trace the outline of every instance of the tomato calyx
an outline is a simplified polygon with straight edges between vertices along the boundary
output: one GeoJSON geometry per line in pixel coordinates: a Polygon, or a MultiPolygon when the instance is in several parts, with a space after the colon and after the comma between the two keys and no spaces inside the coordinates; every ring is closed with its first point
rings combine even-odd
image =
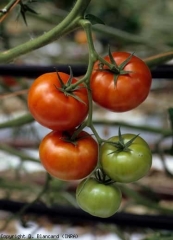
{"type": "Polygon", "coordinates": [[[100,60],[100,64],[99,62],[97,71],[102,71],[112,73],[114,76],[114,84],[116,85],[117,80],[120,75],[126,75],[130,73],[132,73],[132,71],[128,71],[124,70],[125,66],[129,63],[134,54],[135,53],[130,54],[129,57],[128,57],[119,65],[118,66],[111,52],[110,47],[109,48],[109,56],[110,62],[104,60],[100,60]],[[105,66],[104,65],[108,66],[108,69],[103,67],[105,66]]]}
{"type": "Polygon", "coordinates": [[[112,154],[116,152],[120,152],[124,151],[125,152],[129,152],[132,150],[129,148],[134,141],[139,135],[139,134],[136,135],[127,142],[125,144],[124,139],[122,136],[120,128],[119,129],[119,134],[118,132],[119,141],[117,142],[108,142],[117,148],[116,150],[108,154],[112,154]]]}
{"type": "Polygon", "coordinates": [[[71,132],[65,131],[64,131],[61,138],[64,142],[70,143],[74,145],[75,146],[77,146],[78,140],[81,138],[77,136],[74,138],[73,139],[73,134],[69,133],[71,132]]]}
{"type": "Polygon", "coordinates": [[[72,131],[64,131],[62,134],[62,135],[61,139],[65,142],[73,144],[75,146],[77,146],[79,140],[84,139],[88,136],[84,135],[81,136],[80,134],[81,130],[80,132],[76,131],[78,130],[77,128],[74,132],[72,131]]]}
{"type": "Polygon", "coordinates": [[[78,97],[74,92],[81,88],[81,86],[75,86],[74,88],[70,88],[70,91],[69,88],[72,84],[72,81],[74,77],[73,74],[71,67],[69,65],[70,73],[69,78],[66,83],[66,84],[63,82],[58,72],[59,71],[56,71],[57,75],[60,85],[60,87],[57,87],[55,84],[55,88],[63,93],[64,93],[65,96],[70,97],[68,96],[72,97],[78,101],[82,103],[86,104],[85,102],[81,100],[82,99],[78,97]]]}
{"type": "Polygon", "coordinates": [[[111,178],[106,175],[102,168],[97,168],[94,173],[96,180],[100,183],[107,185],[115,183],[115,181],[111,179],[111,178]]]}

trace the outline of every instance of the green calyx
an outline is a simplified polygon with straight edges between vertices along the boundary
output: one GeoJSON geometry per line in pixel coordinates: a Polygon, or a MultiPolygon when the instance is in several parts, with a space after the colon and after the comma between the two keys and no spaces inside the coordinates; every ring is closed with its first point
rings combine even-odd
{"type": "Polygon", "coordinates": [[[109,46],[109,53],[110,63],[102,59],[100,59],[100,62],[98,71],[110,72],[110,73],[114,74],[114,80],[115,86],[117,81],[117,80],[120,75],[126,75],[130,73],[132,73],[132,71],[125,71],[124,69],[125,67],[130,61],[133,56],[133,54],[132,54],[123,62],[119,65],[117,65],[117,64],[113,57],[109,46]],[[106,69],[104,68],[104,65],[108,66],[110,68],[106,69]]]}
{"type": "Polygon", "coordinates": [[[83,128],[81,124],[74,132],[69,131],[65,131],[63,132],[63,136],[60,138],[65,142],[70,143],[74,145],[75,146],[77,146],[79,140],[84,139],[87,137],[84,135],[79,135],[83,128]]]}
{"type": "Polygon", "coordinates": [[[79,139],[78,135],[74,138],[72,134],[70,132],[66,131],[64,131],[63,134],[64,135],[60,138],[65,142],[70,143],[74,145],[75,146],[77,146],[78,141],[80,138],[79,139]]]}
{"type": "Polygon", "coordinates": [[[71,68],[69,65],[70,73],[69,78],[67,82],[65,83],[64,83],[59,74],[58,71],[56,71],[57,75],[60,85],[60,87],[57,87],[55,84],[56,89],[62,92],[63,94],[64,92],[64,95],[68,97],[72,97],[78,101],[85,104],[86,103],[82,101],[74,92],[82,87],[80,86],[76,86],[73,88],[69,87],[72,85],[72,81],[74,77],[73,78],[73,73],[71,68]]]}
{"type": "Polygon", "coordinates": [[[117,152],[123,152],[121,151],[129,152],[131,151],[130,147],[131,145],[134,141],[139,135],[139,134],[134,136],[134,137],[127,142],[125,143],[121,133],[120,127],[119,129],[119,134],[118,132],[119,141],[117,142],[108,142],[111,144],[118,149],[116,149],[116,150],[108,154],[111,154],[117,152]]]}
{"type": "Polygon", "coordinates": [[[95,177],[98,182],[106,185],[112,184],[116,181],[114,181],[109,177],[106,175],[102,168],[97,168],[94,173],[95,177]]]}

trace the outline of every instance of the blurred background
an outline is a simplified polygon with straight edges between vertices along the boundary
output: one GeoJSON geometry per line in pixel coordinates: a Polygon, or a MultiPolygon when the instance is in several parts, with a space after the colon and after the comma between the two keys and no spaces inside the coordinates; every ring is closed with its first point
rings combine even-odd
{"type": "MultiPolygon", "coordinates": [[[[79,77],[85,73],[88,61],[88,48],[85,34],[82,29],[78,29],[73,32],[37,50],[19,57],[7,65],[0,64],[0,232],[4,234],[31,234],[35,237],[39,234],[64,234],[77,234],[79,239],[122,239],[126,240],[163,239],[173,239],[173,233],[170,226],[173,222],[173,156],[172,135],[173,119],[172,115],[173,101],[173,71],[172,60],[152,70],[153,80],[151,91],[146,101],[134,110],[124,113],[112,113],[100,108],[94,104],[94,110],[93,119],[97,130],[101,137],[106,138],[116,134],[120,125],[123,133],[129,132],[139,134],[148,142],[153,152],[153,165],[149,175],[134,184],[129,184],[123,193],[123,200],[119,215],[107,222],[79,214],[78,222],[72,218],[78,211],[75,197],[76,182],[62,182],[56,179],[51,180],[49,188],[45,189],[46,173],[40,163],[38,153],[38,147],[41,140],[49,131],[33,120],[28,111],[27,104],[27,93],[28,89],[36,77],[47,71],[54,71],[55,67],[67,71],[70,64],[74,69],[74,76],[79,77]],[[54,206],[54,212],[45,213],[54,206]],[[160,224],[158,221],[159,217],[153,220],[152,216],[160,216],[160,224]],[[59,205],[65,207],[59,209],[59,205]],[[68,211],[73,213],[68,215],[68,211]]],[[[109,44],[112,51],[125,51],[132,52],[143,59],[156,54],[172,50],[173,42],[173,2],[169,0],[146,1],[128,0],[95,0],[90,3],[87,13],[94,14],[104,21],[105,25],[93,25],[93,37],[96,50],[103,56],[107,54],[109,44]]],[[[62,1],[58,0],[39,0],[35,1],[21,1],[31,9],[22,13],[20,4],[15,7],[0,25],[0,51],[2,52],[46,33],[58,24],[69,12],[75,1],[66,0],[62,1]]],[[[0,0],[0,10],[10,1],[0,0]]]]}

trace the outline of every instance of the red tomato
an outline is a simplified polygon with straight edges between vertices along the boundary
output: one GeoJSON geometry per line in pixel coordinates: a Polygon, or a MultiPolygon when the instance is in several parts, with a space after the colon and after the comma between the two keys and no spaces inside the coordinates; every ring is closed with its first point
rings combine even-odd
{"type": "MultiPolygon", "coordinates": [[[[148,67],[142,60],[137,57],[133,55],[127,64],[121,69],[119,74],[112,71],[105,64],[100,71],[99,65],[99,61],[95,63],[93,72],[91,77],[90,86],[92,92],[92,97],[95,102],[101,106],[111,111],[118,112],[123,112],[128,111],[135,108],[143,102],[149,94],[152,78],[150,71],[148,67]],[[129,73],[123,74],[122,70],[123,71],[130,71],[129,73]]],[[[120,69],[122,64],[130,55],[130,53],[124,52],[115,52],[111,55],[120,69]]],[[[110,57],[108,55],[104,58],[107,62],[111,63],[110,57]]]]}
{"type": "MultiPolygon", "coordinates": [[[[59,88],[62,88],[56,71],[51,73],[44,74],[37,78],[31,86],[28,96],[28,106],[31,113],[36,120],[42,125],[53,130],[62,131],[72,129],[79,125],[83,122],[86,117],[88,113],[88,97],[87,90],[83,84],[80,84],[77,89],[72,92],[63,93],[59,88]],[[74,93],[74,97],[70,96],[74,93]]],[[[61,72],[59,72],[59,75],[65,85],[69,79],[69,75],[61,72]]],[[[76,83],[77,81],[74,77],[71,83],[76,83]]]]}
{"type": "Polygon", "coordinates": [[[39,149],[40,158],[43,165],[48,172],[48,173],[57,178],[65,181],[72,180],[78,180],[87,177],[95,168],[97,164],[98,158],[98,144],[88,133],[84,131],[80,132],[77,138],[72,142],[70,142],[70,137],[72,134],[68,132],[63,132],[53,131],[46,135],[41,142],[39,149]]]}
{"type": "Polygon", "coordinates": [[[1,80],[0,81],[1,82],[6,85],[10,87],[12,86],[16,86],[17,84],[17,82],[15,78],[11,76],[3,76],[1,80]]]}

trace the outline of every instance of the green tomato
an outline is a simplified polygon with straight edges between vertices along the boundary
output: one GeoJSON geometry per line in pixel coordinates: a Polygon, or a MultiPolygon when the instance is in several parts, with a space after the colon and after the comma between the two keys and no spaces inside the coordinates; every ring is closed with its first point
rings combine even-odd
{"type": "Polygon", "coordinates": [[[138,180],[146,175],[149,171],[151,167],[152,161],[152,155],[149,147],[145,140],[140,137],[133,134],[123,134],[120,136],[115,136],[108,139],[108,141],[113,143],[104,143],[101,147],[101,165],[105,173],[113,180],[118,182],[127,183],[133,182],[138,180]],[[131,139],[135,139],[128,144],[131,139]]]}
{"type": "Polygon", "coordinates": [[[100,183],[100,182],[93,178],[88,178],[90,179],[84,179],[78,186],[76,192],[76,198],[77,202],[81,209],[82,209],[92,215],[95,216],[102,218],[106,218],[111,216],[116,213],[120,206],[122,197],[121,192],[118,187],[112,184],[109,184],[105,185],[104,183],[100,183]]]}

